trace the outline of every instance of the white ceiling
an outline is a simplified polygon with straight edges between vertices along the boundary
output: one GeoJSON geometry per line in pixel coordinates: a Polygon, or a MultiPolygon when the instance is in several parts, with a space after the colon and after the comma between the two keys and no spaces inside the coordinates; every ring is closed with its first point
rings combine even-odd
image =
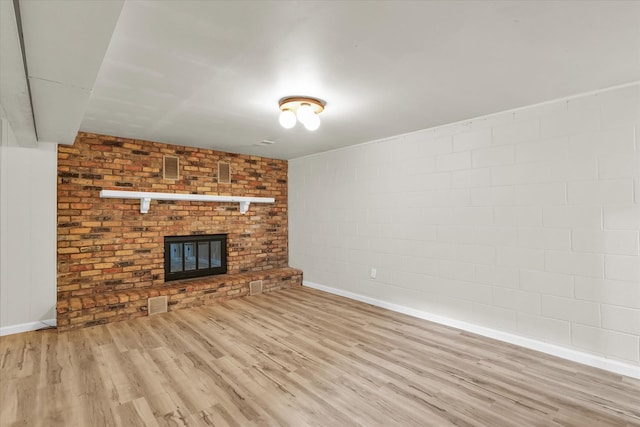
{"type": "MultiPolygon", "coordinates": [[[[125,1],[85,109],[79,113],[80,130],[278,158],[289,159],[585,92],[640,80],[640,1],[169,1],[125,1]],[[319,131],[309,132],[299,125],[289,131],[278,126],[278,99],[288,95],[311,95],[327,101],[319,131]],[[264,139],[276,142],[269,146],[255,145],[264,139]]],[[[93,29],[70,25],[49,25],[53,4],[57,15],[80,19],[91,13],[94,2],[59,1],[41,2],[20,0],[29,13],[22,17],[26,40],[48,39],[53,31],[72,45],[93,29]]],[[[76,67],[66,66],[88,58],[89,64],[96,64],[95,52],[75,49],[65,53],[31,55],[27,46],[27,63],[62,71],[55,79],[63,81],[76,67]]],[[[33,100],[49,109],[35,115],[54,114],[56,94],[43,94],[44,100],[33,100]]],[[[94,28],[104,14],[103,30],[108,30],[112,17],[103,8],[95,7],[94,28]]],[[[106,40],[102,30],[95,39],[98,46],[106,40]]]]}

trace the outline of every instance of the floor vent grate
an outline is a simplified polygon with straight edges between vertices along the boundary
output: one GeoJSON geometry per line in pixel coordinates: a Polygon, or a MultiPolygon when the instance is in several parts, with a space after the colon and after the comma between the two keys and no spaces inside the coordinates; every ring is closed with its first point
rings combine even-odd
{"type": "Polygon", "coordinates": [[[148,315],[151,315],[161,313],[165,313],[168,311],[167,306],[167,296],[160,296],[158,297],[148,298],[148,315]]]}
{"type": "Polygon", "coordinates": [[[263,285],[262,280],[257,280],[255,281],[251,281],[250,284],[250,295],[262,294],[263,290],[263,285]]]}

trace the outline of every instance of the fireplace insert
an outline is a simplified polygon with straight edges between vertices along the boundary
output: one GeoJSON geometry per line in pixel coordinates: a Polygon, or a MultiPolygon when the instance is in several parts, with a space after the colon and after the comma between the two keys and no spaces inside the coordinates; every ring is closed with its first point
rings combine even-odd
{"type": "Polygon", "coordinates": [[[225,274],[227,270],[226,260],[227,256],[227,234],[215,234],[213,235],[169,236],[164,237],[165,282],[175,280],[221,274],[225,274]]]}

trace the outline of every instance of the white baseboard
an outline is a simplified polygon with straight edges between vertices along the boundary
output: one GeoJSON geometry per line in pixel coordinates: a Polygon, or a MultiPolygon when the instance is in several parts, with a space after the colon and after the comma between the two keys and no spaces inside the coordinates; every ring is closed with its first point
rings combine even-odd
{"type": "Polygon", "coordinates": [[[47,328],[56,327],[56,319],[49,319],[45,320],[15,325],[0,327],[0,336],[3,336],[43,329],[47,328]]]}
{"type": "Polygon", "coordinates": [[[636,366],[622,362],[540,341],[533,339],[445,317],[369,297],[359,294],[307,281],[303,281],[304,286],[323,291],[408,315],[466,331],[555,356],[575,362],[609,371],[618,374],[640,379],[640,366],[636,366]]]}

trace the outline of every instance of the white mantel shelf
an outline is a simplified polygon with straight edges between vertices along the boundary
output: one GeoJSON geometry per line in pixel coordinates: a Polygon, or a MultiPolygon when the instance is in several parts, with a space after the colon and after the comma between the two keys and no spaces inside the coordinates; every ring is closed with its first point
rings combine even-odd
{"type": "Polygon", "coordinates": [[[276,199],[267,197],[248,197],[215,195],[193,194],[166,193],[127,191],[113,190],[100,190],[100,198],[140,199],[140,213],[148,213],[151,200],[193,201],[204,202],[239,202],[240,213],[245,214],[248,210],[250,203],[274,203],[276,199]]]}

